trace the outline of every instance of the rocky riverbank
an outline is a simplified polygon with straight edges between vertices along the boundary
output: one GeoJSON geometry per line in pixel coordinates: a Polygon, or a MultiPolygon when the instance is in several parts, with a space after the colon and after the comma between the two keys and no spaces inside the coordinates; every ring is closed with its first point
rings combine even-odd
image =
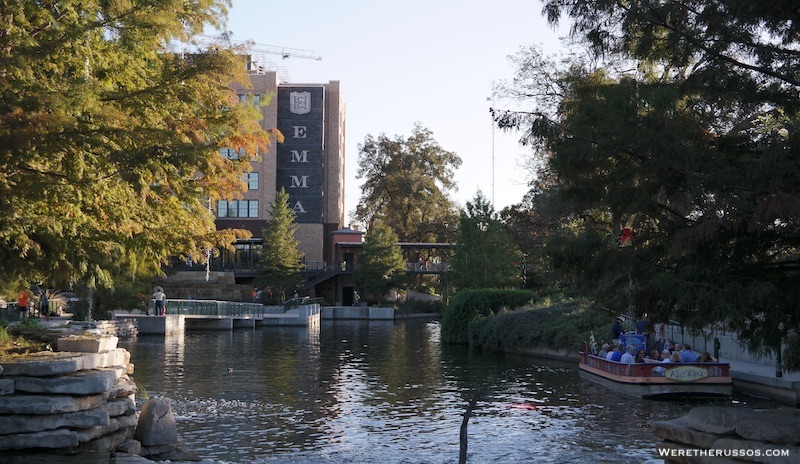
{"type": "Polygon", "coordinates": [[[800,462],[800,411],[796,408],[784,408],[768,410],[758,410],[739,407],[721,407],[705,406],[692,409],[687,416],[654,424],[653,432],[665,440],[659,447],[659,456],[670,464],[718,464],[751,463],[788,464],[800,462]]]}
{"type": "Polygon", "coordinates": [[[182,452],[168,398],[157,397],[146,400],[141,412],[137,413],[135,399],[137,388],[131,376],[134,370],[129,351],[117,347],[118,336],[106,334],[105,326],[100,333],[66,333],[58,339],[53,350],[0,358],[0,448],[4,456],[28,456],[32,453],[67,456],[89,452],[107,456],[114,452],[158,459],[199,460],[196,456],[182,452]]]}

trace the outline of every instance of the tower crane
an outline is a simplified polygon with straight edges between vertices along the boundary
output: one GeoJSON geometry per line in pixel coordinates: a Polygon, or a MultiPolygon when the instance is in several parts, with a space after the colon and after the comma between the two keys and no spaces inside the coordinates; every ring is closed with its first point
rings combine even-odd
{"type": "Polygon", "coordinates": [[[282,59],[295,58],[299,58],[310,59],[318,61],[322,60],[321,56],[310,50],[277,46],[256,43],[251,41],[247,41],[242,43],[246,49],[254,53],[262,53],[278,55],[282,57],[282,59]]]}
{"type": "Polygon", "coordinates": [[[315,52],[310,50],[257,43],[252,40],[243,41],[239,41],[231,39],[232,32],[226,32],[217,37],[207,36],[200,36],[213,42],[221,42],[229,46],[236,45],[242,53],[248,55],[247,69],[251,72],[261,72],[268,67],[274,67],[283,81],[288,80],[288,75],[283,67],[278,67],[271,61],[266,58],[267,54],[280,56],[282,59],[297,58],[316,60],[321,61],[322,57],[315,52]]]}

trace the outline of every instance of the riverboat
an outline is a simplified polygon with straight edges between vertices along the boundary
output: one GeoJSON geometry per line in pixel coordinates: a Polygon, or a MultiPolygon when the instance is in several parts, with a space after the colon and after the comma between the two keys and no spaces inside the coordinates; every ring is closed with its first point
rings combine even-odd
{"type": "Polygon", "coordinates": [[[708,363],[663,363],[650,362],[630,364],[607,360],[584,351],[581,355],[579,365],[581,377],[628,395],[649,399],[731,397],[732,393],[732,383],[729,364],[716,362],[708,363]]]}

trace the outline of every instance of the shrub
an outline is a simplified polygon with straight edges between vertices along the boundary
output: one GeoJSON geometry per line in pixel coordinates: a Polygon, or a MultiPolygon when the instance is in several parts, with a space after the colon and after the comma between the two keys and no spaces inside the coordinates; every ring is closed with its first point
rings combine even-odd
{"type": "Polygon", "coordinates": [[[523,290],[477,289],[479,290],[467,290],[456,293],[451,299],[444,311],[441,324],[441,338],[444,343],[465,344],[469,342],[469,324],[476,319],[489,316],[505,310],[518,308],[527,304],[532,304],[536,297],[533,291],[523,290]]]}
{"type": "Polygon", "coordinates": [[[543,347],[565,350],[576,353],[581,350],[593,331],[598,342],[610,327],[612,315],[585,299],[564,299],[542,305],[533,305],[503,314],[495,315],[474,320],[469,326],[468,340],[471,345],[478,346],[487,351],[513,351],[526,348],[543,347]]]}

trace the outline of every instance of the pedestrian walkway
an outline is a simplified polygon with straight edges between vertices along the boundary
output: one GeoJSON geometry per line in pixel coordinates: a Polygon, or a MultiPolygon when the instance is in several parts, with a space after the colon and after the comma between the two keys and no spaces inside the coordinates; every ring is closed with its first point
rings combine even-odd
{"type": "Polygon", "coordinates": [[[800,406],[800,373],[796,372],[789,373],[784,371],[781,377],[777,377],[775,365],[737,360],[729,360],[724,359],[720,361],[729,363],[734,389],[745,393],[774,399],[795,406],[800,406]]]}
{"type": "MultiPolygon", "coordinates": [[[[721,362],[729,363],[731,371],[761,376],[765,377],[776,378],[776,366],[773,364],[769,364],[736,360],[732,360],[722,359],[721,362]]],[[[781,379],[792,381],[800,381],[800,372],[787,373],[783,370],[781,379]]]]}

